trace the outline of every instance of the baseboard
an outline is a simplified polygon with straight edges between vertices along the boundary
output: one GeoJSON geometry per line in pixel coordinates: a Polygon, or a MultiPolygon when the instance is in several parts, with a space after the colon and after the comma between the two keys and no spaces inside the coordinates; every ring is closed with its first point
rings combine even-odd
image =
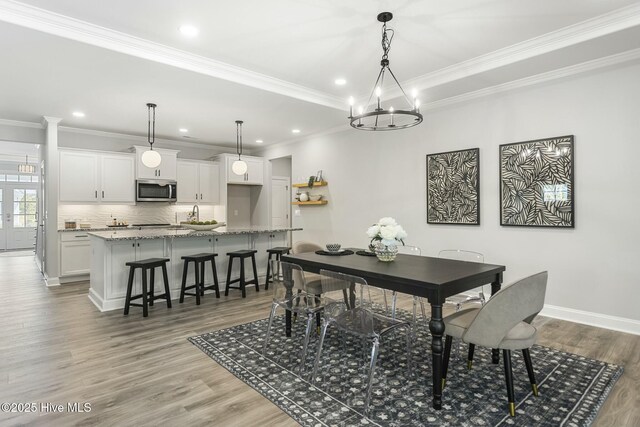
{"type": "Polygon", "coordinates": [[[59,282],[62,284],[80,282],[89,281],[90,279],[90,275],[88,274],[82,274],[82,275],[59,277],[59,282]]]}
{"type": "Polygon", "coordinates": [[[583,324],[637,335],[640,335],[640,321],[637,320],[602,314],[551,305],[545,305],[540,315],[553,318],[570,321],[583,324]]]}
{"type": "Polygon", "coordinates": [[[47,287],[60,286],[61,282],[59,277],[49,277],[45,272],[44,275],[45,284],[47,287]]]}

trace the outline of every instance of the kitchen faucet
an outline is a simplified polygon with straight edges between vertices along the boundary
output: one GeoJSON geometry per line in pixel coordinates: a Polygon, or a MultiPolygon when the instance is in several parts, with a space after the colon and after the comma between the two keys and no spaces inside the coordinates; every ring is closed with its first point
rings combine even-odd
{"type": "Polygon", "coordinates": [[[191,214],[192,219],[195,215],[197,221],[199,222],[199,208],[197,204],[196,203],[193,207],[191,214]]]}

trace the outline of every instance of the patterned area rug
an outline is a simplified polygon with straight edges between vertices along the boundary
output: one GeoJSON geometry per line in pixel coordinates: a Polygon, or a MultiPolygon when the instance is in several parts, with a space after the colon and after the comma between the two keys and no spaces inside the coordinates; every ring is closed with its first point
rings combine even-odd
{"type": "MultiPolygon", "coordinates": [[[[300,357],[305,325],[304,321],[294,322],[292,339],[284,336],[284,315],[274,320],[273,334],[265,356],[261,355],[267,321],[262,320],[190,338],[191,342],[225,368],[266,397],[303,426],[513,426],[589,426],[622,372],[622,367],[540,346],[532,348],[531,353],[540,392],[539,398],[532,395],[521,353],[513,353],[513,366],[516,403],[516,418],[508,417],[503,364],[492,365],[490,349],[476,348],[472,370],[466,369],[466,345],[454,342],[446,388],[443,394],[443,410],[437,411],[431,407],[431,382],[430,339],[425,323],[417,328],[411,351],[415,375],[408,375],[405,333],[400,330],[381,343],[369,414],[366,418],[363,413],[369,350],[360,342],[329,328],[317,380],[312,385],[309,381],[317,342],[315,332],[310,345],[310,353],[302,365],[300,357]]],[[[409,313],[401,312],[398,317],[408,317],[409,313]]]]}

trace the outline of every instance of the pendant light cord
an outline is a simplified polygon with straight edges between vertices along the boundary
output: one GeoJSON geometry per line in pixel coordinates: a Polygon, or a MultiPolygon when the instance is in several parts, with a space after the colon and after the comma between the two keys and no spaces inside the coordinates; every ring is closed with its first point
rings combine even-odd
{"type": "Polygon", "coordinates": [[[243,122],[238,120],[237,122],[236,120],[237,130],[237,148],[238,160],[241,160],[242,148],[242,136],[241,129],[243,122]]]}
{"type": "Polygon", "coordinates": [[[148,109],[148,142],[150,145],[150,150],[153,150],[153,145],[155,141],[155,111],[156,105],[151,103],[149,103],[148,105],[147,103],[148,109]],[[153,115],[151,112],[152,108],[153,110],[153,115]],[[152,120],[153,122],[153,128],[152,125],[152,120]]]}

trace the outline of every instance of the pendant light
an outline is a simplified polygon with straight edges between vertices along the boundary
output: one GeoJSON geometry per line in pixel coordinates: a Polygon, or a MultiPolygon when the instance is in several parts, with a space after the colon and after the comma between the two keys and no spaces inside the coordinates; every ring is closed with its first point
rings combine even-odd
{"type": "Polygon", "coordinates": [[[359,106],[358,115],[353,115],[353,108],[354,100],[352,96],[349,100],[350,108],[349,118],[351,127],[360,130],[381,131],[402,129],[418,125],[423,121],[423,117],[419,110],[419,103],[416,92],[412,94],[411,101],[390,69],[388,56],[395,30],[387,28],[387,24],[393,17],[391,12],[383,12],[377,15],[377,20],[383,23],[382,30],[382,46],[383,54],[380,62],[381,68],[365,108],[359,106]],[[399,101],[406,101],[407,107],[394,109],[392,105],[386,109],[382,107],[382,89],[386,72],[390,75],[403,96],[404,100],[399,101]],[[374,93],[376,98],[371,111],[366,111],[372,101],[374,93]]]}
{"type": "Polygon", "coordinates": [[[243,175],[247,172],[248,168],[247,163],[241,159],[242,149],[242,127],[243,121],[238,120],[236,121],[237,139],[237,148],[238,160],[234,161],[232,165],[232,171],[237,175],[243,175]]]}
{"type": "Polygon", "coordinates": [[[151,168],[155,168],[160,165],[162,160],[161,156],[157,151],[153,151],[153,145],[155,141],[155,110],[157,105],[153,103],[147,103],[148,111],[148,140],[150,147],[150,149],[144,152],[141,157],[142,162],[146,167],[151,168]]]}
{"type": "Polygon", "coordinates": [[[33,165],[29,164],[28,159],[28,155],[26,155],[26,157],[25,164],[19,164],[18,167],[18,172],[23,173],[34,174],[36,169],[35,165],[33,165]]]}

